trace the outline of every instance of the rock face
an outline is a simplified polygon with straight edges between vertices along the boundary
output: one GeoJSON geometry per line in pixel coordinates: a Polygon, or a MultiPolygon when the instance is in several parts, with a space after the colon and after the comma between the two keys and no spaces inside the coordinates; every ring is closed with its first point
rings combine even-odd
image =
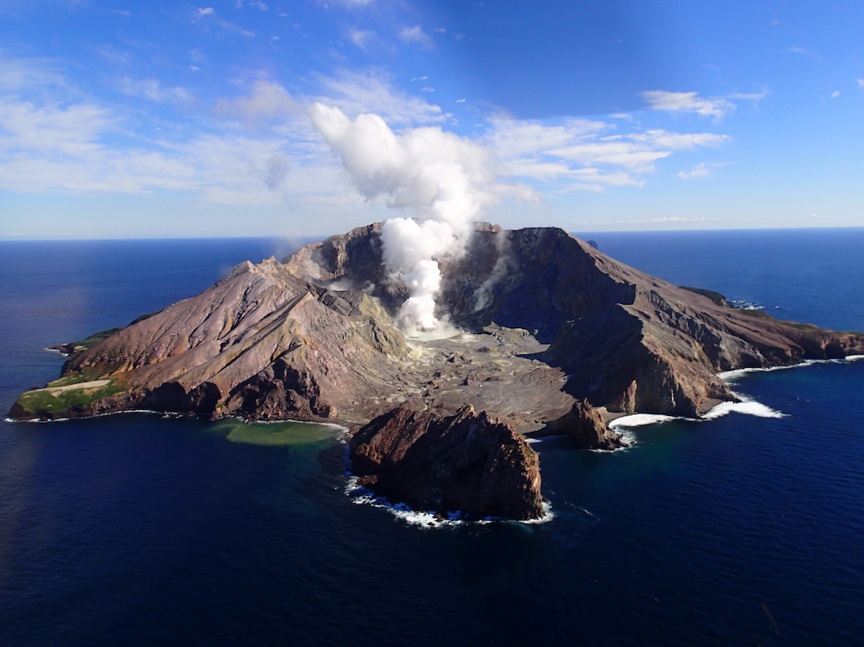
{"type": "MultiPolygon", "coordinates": [[[[142,408],[222,418],[329,420],[352,426],[390,419],[386,443],[395,442],[393,428],[404,423],[421,434],[407,445],[395,445],[402,468],[366,474],[380,487],[397,491],[397,473],[406,478],[406,493],[461,509],[485,498],[448,491],[447,496],[415,479],[422,461],[457,482],[487,488],[485,469],[506,469],[501,483],[528,469],[523,463],[506,461],[483,442],[487,458],[471,461],[473,473],[453,471],[478,434],[487,434],[503,447],[515,447],[505,431],[567,433],[580,447],[614,448],[620,439],[605,426],[609,414],[642,412],[697,417],[719,402],[736,398],[716,373],[734,369],[790,365],[806,359],[829,359],[864,353],[864,334],[828,331],[726,306],[721,295],[679,288],[616,261],[560,229],[535,228],[510,231],[478,223],[463,255],[440,260],[442,279],[438,316],[447,316],[463,333],[434,341],[407,340],[391,320],[408,295],[405,286],[389,277],[383,265],[379,225],[366,226],[303,248],[280,263],[274,259],[238,265],[207,291],[135,321],[126,328],[62,347],[71,353],[60,378],[44,388],[23,394],[10,412],[11,417],[51,419],[142,408]],[[466,405],[478,412],[476,430],[457,445],[450,445],[455,430],[475,429],[466,405]],[[448,460],[440,462],[434,452],[444,448],[448,460]],[[391,411],[406,401],[410,410],[391,411]],[[486,414],[507,426],[497,427],[486,414]]],[[[381,452],[381,466],[389,466],[391,450],[381,452]]],[[[357,451],[358,465],[373,457],[357,451]]]]}
{"type": "Polygon", "coordinates": [[[598,449],[611,450],[626,446],[621,440],[620,436],[609,430],[600,412],[583,399],[575,403],[570,411],[560,419],[552,422],[549,427],[552,432],[563,433],[573,440],[580,449],[598,449]]]}
{"type": "Polygon", "coordinates": [[[320,289],[295,276],[273,258],[256,265],[246,262],[232,269],[223,279],[197,297],[179,302],[116,333],[96,345],[70,357],[63,369],[64,376],[108,377],[123,385],[126,395],[114,404],[119,408],[148,408],[162,411],[191,412],[209,416],[240,415],[260,419],[327,419],[344,410],[348,418],[368,415],[364,394],[388,389],[398,371],[398,363],[410,354],[403,336],[393,328],[386,313],[366,295],[320,289]]]}
{"type": "Polygon", "coordinates": [[[500,517],[525,520],[539,518],[544,514],[540,489],[540,475],[537,455],[521,435],[506,425],[492,421],[484,411],[478,414],[468,405],[450,417],[427,411],[420,412],[408,407],[400,407],[376,418],[356,432],[349,443],[352,469],[363,485],[370,486],[393,502],[404,502],[416,509],[433,511],[443,514],[449,511],[460,511],[475,517],[500,517]]]}

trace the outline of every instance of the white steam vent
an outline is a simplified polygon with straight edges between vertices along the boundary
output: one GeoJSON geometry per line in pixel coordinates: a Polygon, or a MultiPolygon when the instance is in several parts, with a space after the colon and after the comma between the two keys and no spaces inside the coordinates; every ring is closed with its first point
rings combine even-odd
{"type": "Polygon", "coordinates": [[[338,153],[355,186],[368,201],[385,196],[387,208],[410,210],[416,218],[395,217],[384,222],[381,229],[384,263],[392,278],[403,281],[410,295],[399,312],[398,323],[408,335],[437,330],[444,325],[435,314],[436,298],[442,285],[438,261],[448,257],[457,257],[463,253],[472,229],[471,224],[500,192],[493,170],[493,161],[482,146],[436,127],[408,129],[398,134],[393,132],[380,116],[362,113],[353,121],[337,108],[315,103],[308,111],[313,124],[334,152],[338,153]]]}

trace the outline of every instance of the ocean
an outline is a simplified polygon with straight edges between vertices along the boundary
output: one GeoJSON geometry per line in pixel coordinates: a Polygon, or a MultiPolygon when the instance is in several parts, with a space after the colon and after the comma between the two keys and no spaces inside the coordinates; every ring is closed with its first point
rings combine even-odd
{"type": "MultiPolygon", "coordinates": [[[[543,486],[554,516],[547,524],[457,524],[431,528],[348,496],[340,431],[326,426],[203,421],[136,413],[57,423],[0,423],[0,641],[2,645],[543,645],[861,645],[864,634],[864,361],[825,363],[738,376],[734,389],[762,405],[763,417],[734,413],[709,421],[674,421],[635,428],[636,446],[612,453],[578,451],[554,437],[533,445],[540,455],[543,486]]],[[[287,254],[290,242],[261,239],[164,241],[0,242],[0,410],[7,411],[21,391],[56,378],[63,360],[44,347],[85,337],[198,293],[237,262],[287,254]]],[[[778,316],[844,330],[864,330],[864,229],[827,230],[581,234],[609,255],[674,283],[709,288],[778,316]]]]}

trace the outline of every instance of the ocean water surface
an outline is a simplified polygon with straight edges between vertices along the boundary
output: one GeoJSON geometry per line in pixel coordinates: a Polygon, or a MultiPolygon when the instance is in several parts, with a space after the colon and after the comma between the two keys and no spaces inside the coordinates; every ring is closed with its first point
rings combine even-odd
{"type": "MultiPolygon", "coordinates": [[[[737,377],[735,389],[783,417],[761,417],[733,413],[707,422],[673,421],[637,428],[637,446],[617,453],[576,452],[561,438],[538,442],[544,489],[555,516],[548,524],[463,524],[432,529],[411,523],[345,495],[344,448],[338,430],[323,425],[260,425],[131,414],[49,424],[0,423],[0,645],[322,645],[507,645],[514,644],[696,645],[861,645],[864,625],[864,361],[825,363],[737,377]]],[[[201,291],[235,263],[288,252],[280,241],[241,239],[229,241],[0,242],[0,407],[5,413],[22,390],[57,377],[63,358],[42,349],[120,324],[201,291]]],[[[840,230],[623,234],[588,234],[605,253],[677,284],[710,288],[779,316],[840,329],[864,330],[864,229],[840,230]]]]}

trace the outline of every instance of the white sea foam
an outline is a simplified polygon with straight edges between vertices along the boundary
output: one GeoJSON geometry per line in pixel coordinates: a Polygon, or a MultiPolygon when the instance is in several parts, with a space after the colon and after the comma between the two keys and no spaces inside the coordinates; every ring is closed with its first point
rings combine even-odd
{"type": "Polygon", "coordinates": [[[750,373],[769,372],[785,370],[810,366],[817,364],[841,364],[864,359],[864,355],[850,355],[844,358],[824,359],[810,359],[804,360],[796,364],[770,367],[763,367],[739,369],[717,373],[717,377],[726,382],[735,382],[740,378],[750,373]]]}
{"type": "Polygon", "coordinates": [[[401,521],[426,529],[433,528],[451,527],[467,524],[485,525],[492,523],[517,523],[529,525],[541,524],[552,520],[555,516],[551,509],[551,503],[543,502],[544,515],[540,518],[515,522],[511,520],[489,517],[482,519],[469,519],[467,515],[460,511],[450,511],[443,515],[429,511],[418,511],[414,510],[404,503],[392,503],[385,498],[374,495],[370,490],[358,485],[358,477],[348,474],[346,481],[345,493],[352,498],[352,503],[360,505],[367,505],[385,510],[401,521]]]}
{"type": "Polygon", "coordinates": [[[677,417],[665,415],[645,414],[636,414],[620,417],[609,423],[609,427],[617,432],[630,436],[624,438],[625,442],[632,438],[632,444],[635,444],[636,436],[632,429],[641,426],[664,423],[675,420],[695,422],[714,420],[734,412],[744,415],[748,415],[765,418],[782,418],[788,415],[773,409],[740,393],[733,392],[734,396],[738,398],[739,402],[722,402],[698,418],[677,417]]]}
{"type": "Polygon", "coordinates": [[[611,449],[606,449],[596,448],[586,450],[595,453],[609,453],[624,452],[629,450],[637,444],[637,437],[635,432],[625,427],[621,427],[619,426],[613,430],[619,437],[622,443],[622,446],[611,449]]]}
{"type": "Polygon", "coordinates": [[[726,382],[735,382],[742,377],[748,374],[755,373],[780,371],[785,370],[813,365],[818,362],[829,362],[834,360],[804,360],[803,362],[796,364],[771,367],[764,367],[737,369],[718,373],[717,377],[726,382]]]}
{"type": "Polygon", "coordinates": [[[672,416],[656,414],[632,414],[617,418],[609,423],[609,427],[617,432],[619,427],[630,428],[660,423],[667,422],[676,419],[672,416]]]}
{"type": "Polygon", "coordinates": [[[542,439],[540,438],[530,437],[526,437],[525,440],[528,444],[537,444],[542,443],[542,439]]]}
{"type": "Polygon", "coordinates": [[[754,400],[744,398],[741,394],[734,394],[743,400],[739,402],[724,402],[717,405],[703,415],[701,420],[711,420],[719,418],[733,412],[765,418],[782,418],[787,416],[787,414],[782,413],[754,400]]]}
{"type": "MultiPolygon", "coordinates": [[[[544,501],[542,505],[544,511],[544,515],[538,519],[524,520],[517,522],[524,525],[537,525],[546,523],[554,519],[555,515],[552,510],[551,503],[544,501]]],[[[486,521],[495,521],[493,518],[486,521]]]]}

